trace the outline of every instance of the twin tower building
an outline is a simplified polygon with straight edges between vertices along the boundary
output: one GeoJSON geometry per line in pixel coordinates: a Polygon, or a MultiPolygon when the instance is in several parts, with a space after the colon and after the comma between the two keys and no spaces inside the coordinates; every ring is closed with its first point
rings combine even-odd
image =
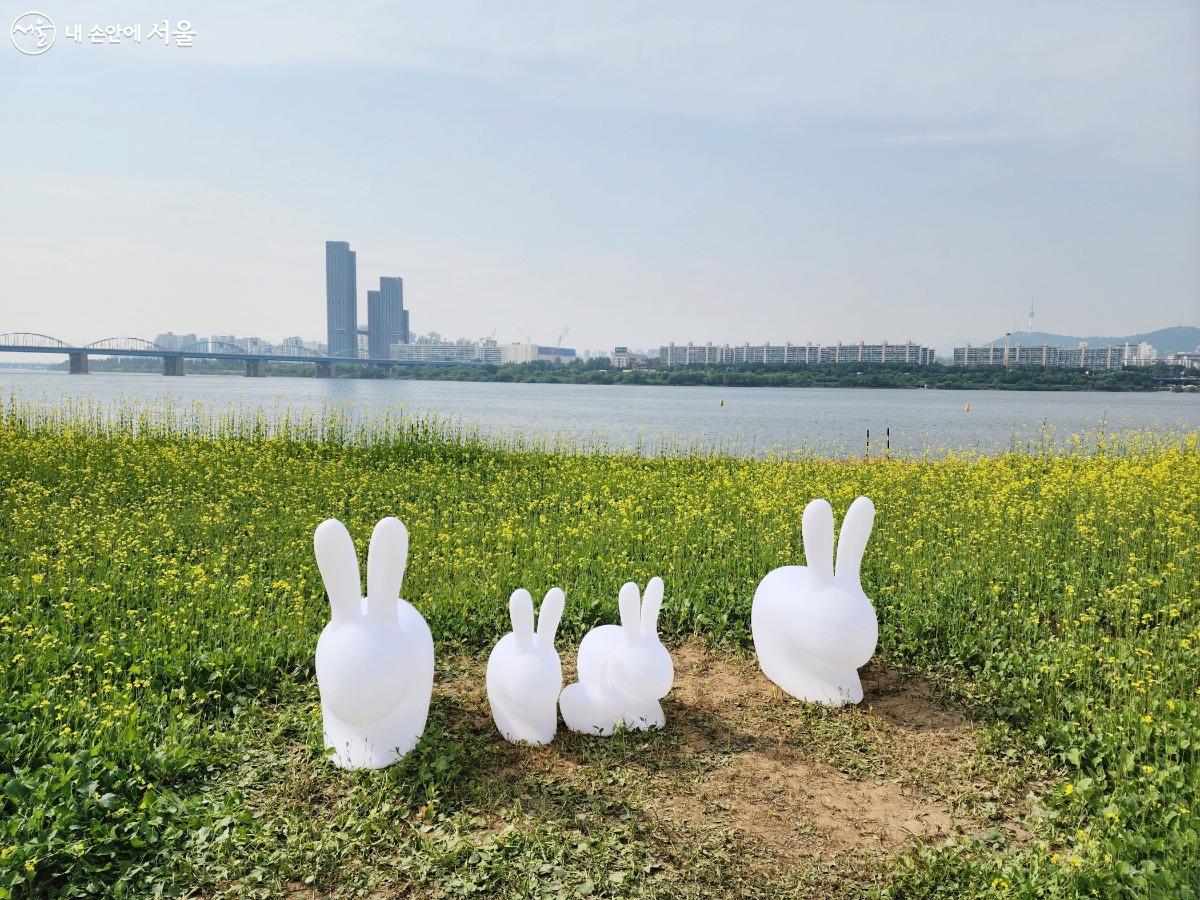
{"type": "Polygon", "coordinates": [[[326,241],[327,337],[329,355],[353,358],[365,356],[376,360],[394,357],[393,344],[410,342],[409,315],[403,304],[403,278],[381,276],[379,290],[367,290],[367,327],[362,329],[358,326],[356,252],[345,241],[326,241]],[[361,346],[360,338],[364,334],[366,347],[361,346]]]}

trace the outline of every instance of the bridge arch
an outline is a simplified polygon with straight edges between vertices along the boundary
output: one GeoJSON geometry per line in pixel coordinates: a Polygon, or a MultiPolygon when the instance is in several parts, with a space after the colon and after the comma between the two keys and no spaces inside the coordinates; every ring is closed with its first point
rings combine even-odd
{"type": "Polygon", "coordinates": [[[69,344],[57,338],[39,333],[19,332],[0,333],[0,345],[18,347],[38,348],[51,347],[66,349],[75,349],[74,345],[69,344]]]}
{"type": "Polygon", "coordinates": [[[151,341],[134,337],[110,337],[85,345],[82,349],[101,352],[105,350],[130,351],[171,352],[151,341]]]}

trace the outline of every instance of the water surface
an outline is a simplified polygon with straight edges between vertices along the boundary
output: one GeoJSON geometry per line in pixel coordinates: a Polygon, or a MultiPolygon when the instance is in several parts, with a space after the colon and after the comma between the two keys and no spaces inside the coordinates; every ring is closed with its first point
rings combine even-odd
{"type": "Polygon", "coordinates": [[[890,427],[892,451],[909,454],[965,450],[993,453],[1050,433],[1057,440],[1090,430],[1200,430],[1200,394],[925,390],[845,388],[751,388],[491,383],[198,375],[170,378],[159,375],[100,373],[78,376],[47,370],[0,370],[0,396],[56,404],[68,399],[90,399],[105,405],[173,399],[183,406],[199,403],[210,409],[320,410],[329,406],[366,419],[399,409],[414,415],[431,414],[491,436],[560,441],[592,447],[642,450],[713,448],[746,455],[800,451],[836,456],[864,454],[869,429],[872,454],[884,452],[885,433],[890,427]]]}

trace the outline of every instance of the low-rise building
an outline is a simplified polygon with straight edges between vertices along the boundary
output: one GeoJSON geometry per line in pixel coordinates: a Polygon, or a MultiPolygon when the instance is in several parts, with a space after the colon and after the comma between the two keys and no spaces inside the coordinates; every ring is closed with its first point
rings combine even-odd
{"type": "Polygon", "coordinates": [[[824,345],[812,342],[751,345],[747,342],[739,345],[688,342],[683,344],[669,343],[660,349],[660,360],[664,366],[737,364],[756,363],[779,365],[807,365],[823,363],[899,363],[925,365],[935,362],[935,349],[910,342],[894,344],[885,341],[879,344],[868,344],[863,341],[849,343],[839,342],[824,345]]]}
{"type": "Polygon", "coordinates": [[[1147,342],[1142,342],[1137,346],[1135,359],[1133,364],[1138,365],[1153,365],[1158,362],[1158,353],[1157,349],[1147,342]]]}
{"type": "Polygon", "coordinates": [[[657,365],[659,358],[640,351],[631,351],[628,347],[618,346],[609,354],[610,365],[615,369],[626,370],[647,370],[657,365]]]}
{"type": "Polygon", "coordinates": [[[1185,352],[1178,352],[1166,355],[1160,360],[1168,365],[1179,366],[1190,369],[1195,368],[1200,370],[1200,347],[1197,347],[1195,351],[1191,353],[1185,352]]]}
{"type": "Polygon", "coordinates": [[[306,354],[308,348],[304,339],[298,336],[290,336],[282,340],[275,348],[277,352],[285,354],[296,355],[301,355],[306,354]]]}
{"type": "Polygon", "coordinates": [[[1020,367],[1027,366],[1095,369],[1116,369],[1132,365],[1147,364],[1147,357],[1142,354],[1139,347],[1131,343],[1091,347],[1082,341],[1077,348],[1066,348],[1048,344],[1029,346],[1007,341],[974,348],[970,344],[954,349],[954,365],[962,367],[987,366],[1020,367]]]}
{"type": "Polygon", "coordinates": [[[436,339],[427,336],[408,343],[393,343],[392,348],[392,355],[395,359],[416,362],[446,362],[500,364],[503,360],[502,348],[492,339],[473,341],[462,339],[453,342],[436,339]]]}
{"type": "Polygon", "coordinates": [[[264,354],[269,352],[271,348],[270,343],[261,337],[255,336],[236,338],[234,343],[244,348],[247,352],[255,354],[264,354]]]}
{"type": "Polygon", "coordinates": [[[541,362],[568,363],[576,360],[576,352],[574,348],[553,347],[526,343],[514,343],[504,345],[502,355],[503,363],[520,363],[541,362]]]}
{"type": "Polygon", "coordinates": [[[199,339],[195,333],[181,334],[175,334],[171,331],[156,335],[153,343],[165,350],[176,351],[187,349],[193,349],[199,343],[199,339]]]}

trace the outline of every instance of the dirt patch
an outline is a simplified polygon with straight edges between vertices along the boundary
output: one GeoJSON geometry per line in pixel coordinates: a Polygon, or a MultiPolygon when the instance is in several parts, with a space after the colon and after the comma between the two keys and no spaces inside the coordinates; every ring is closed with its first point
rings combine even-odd
{"type": "Polygon", "coordinates": [[[895,851],[912,839],[932,840],[950,834],[960,825],[946,809],[910,796],[894,781],[858,781],[827,765],[777,751],[750,751],[733,758],[696,783],[691,794],[662,800],[657,814],[681,819],[694,828],[734,828],[752,840],[765,862],[793,864],[806,857],[819,859],[851,851],[895,851]]]}
{"type": "Polygon", "coordinates": [[[872,662],[861,673],[864,690],[864,707],[869,713],[897,726],[916,731],[951,730],[970,731],[965,716],[946,708],[939,702],[932,685],[926,678],[872,662]]]}
{"type": "MultiPolygon", "coordinates": [[[[699,838],[732,836],[743,849],[745,862],[772,877],[816,864],[840,864],[865,854],[881,859],[916,841],[933,843],[957,832],[980,833],[993,826],[1019,836],[1018,818],[1024,807],[1020,783],[1001,786],[990,775],[974,724],[947,705],[927,678],[874,663],[863,671],[865,699],[860,706],[836,710],[795,701],[763,676],[752,656],[711,653],[691,642],[671,649],[677,670],[674,690],[664,702],[668,726],[660,733],[603,739],[571,735],[562,725],[554,743],[544,749],[498,744],[485,762],[489,777],[519,780],[533,777],[616,798],[655,817],[669,831],[699,838]],[[970,798],[981,793],[990,798],[986,815],[973,807],[970,798]]],[[[434,690],[454,699],[473,729],[492,729],[484,682],[485,661],[464,656],[447,662],[434,690]]],[[[574,654],[563,652],[565,680],[574,680],[574,654]]]]}
{"type": "Polygon", "coordinates": [[[677,796],[661,798],[654,806],[658,814],[697,829],[736,829],[755,847],[758,863],[775,870],[807,859],[831,859],[850,852],[894,853],[913,841],[936,842],[958,831],[978,833],[998,824],[1019,837],[1020,794],[1008,796],[1010,816],[975,815],[966,799],[989,784],[980,781],[988,766],[981,758],[976,727],[960,713],[947,707],[927,678],[876,663],[863,671],[864,701],[860,706],[835,710],[795,701],[762,675],[754,658],[711,654],[696,644],[675,648],[676,677],[667,722],[688,735],[694,753],[711,757],[709,765],[687,784],[676,784],[677,796]]]}
{"type": "Polygon", "coordinates": [[[708,652],[701,645],[690,643],[671,649],[677,677],[669,700],[684,706],[724,714],[733,709],[759,706],[772,700],[772,694],[783,696],[781,691],[764,678],[753,657],[721,656],[708,652]]]}

